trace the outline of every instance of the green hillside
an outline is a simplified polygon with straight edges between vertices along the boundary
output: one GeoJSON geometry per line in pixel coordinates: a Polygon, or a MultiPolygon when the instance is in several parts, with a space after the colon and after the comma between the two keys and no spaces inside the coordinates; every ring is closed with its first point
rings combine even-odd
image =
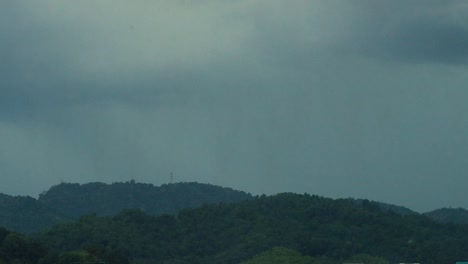
{"type": "Polygon", "coordinates": [[[124,264],[131,264],[129,259],[121,250],[115,249],[109,249],[99,246],[88,246],[80,250],[68,251],[52,250],[40,243],[15,232],[12,232],[0,227],[0,264],[59,264],[82,263],[101,263],[124,264]]]}
{"type": "Polygon", "coordinates": [[[130,181],[124,183],[120,182],[111,184],[97,183],[78,184],[74,183],[63,183],[52,187],[40,195],[39,200],[31,197],[15,196],[0,194],[0,225],[8,229],[27,234],[48,228],[58,223],[76,220],[83,215],[94,214],[101,216],[109,216],[117,214],[124,209],[133,208],[138,208],[149,214],[156,215],[164,213],[174,213],[185,208],[193,208],[209,203],[230,203],[252,198],[251,194],[208,184],[194,183],[180,183],[157,186],[130,181]]]}
{"type": "Polygon", "coordinates": [[[429,212],[423,214],[437,222],[444,223],[467,224],[468,224],[468,210],[461,208],[442,208],[429,212]]]}
{"type": "Polygon", "coordinates": [[[138,183],[132,181],[128,182],[119,182],[111,184],[99,183],[89,183],[85,184],[69,183],[65,183],[51,187],[48,191],[40,195],[38,201],[42,204],[68,218],[77,219],[82,215],[91,214],[96,214],[99,216],[111,216],[116,214],[124,209],[137,208],[142,210],[149,214],[157,215],[164,213],[174,213],[185,208],[193,208],[208,203],[217,203],[222,202],[227,203],[236,202],[251,198],[251,195],[243,192],[208,184],[194,183],[185,183],[167,184],[160,186],[155,186],[151,184],[138,183]]]}
{"type": "Polygon", "coordinates": [[[442,263],[451,263],[465,258],[468,251],[468,227],[463,225],[446,225],[437,223],[421,215],[403,215],[388,211],[382,211],[378,204],[365,200],[359,205],[348,199],[335,200],[316,196],[286,193],[273,196],[262,196],[235,204],[206,205],[196,209],[186,209],[175,215],[151,216],[139,210],[127,210],[113,217],[99,217],[91,215],[81,218],[78,222],[56,226],[51,230],[37,235],[36,238],[53,249],[68,251],[79,249],[91,245],[101,245],[108,249],[120,249],[126,254],[142,263],[235,263],[255,261],[264,256],[279,253],[271,250],[278,247],[298,252],[299,256],[292,253],[291,258],[305,258],[323,263],[341,263],[346,260],[359,259],[378,260],[378,263],[396,262],[442,263]]]}
{"type": "Polygon", "coordinates": [[[53,226],[58,223],[67,221],[67,218],[63,217],[62,215],[55,212],[50,208],[40,203],[34,198],[27,196],[12,196],[0,194],[0,226],[6,227],[8,229],[24,233],[29,233],[53,226]]]}

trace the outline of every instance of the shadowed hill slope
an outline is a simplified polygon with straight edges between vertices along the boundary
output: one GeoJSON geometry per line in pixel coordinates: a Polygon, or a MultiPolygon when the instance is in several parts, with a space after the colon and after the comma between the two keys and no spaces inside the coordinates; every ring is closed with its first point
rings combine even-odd
{"type": "Polygon", "coordinates": [[[192,208],[211,203],[230,203],[252,198],[251,194],[231,189],[207,184],[195,183],[180,183],[157,186],[150,184],[137,183],[131,182],[107,184],[101,183],[89,183],[85,184],[65,183],[51,187],[48,191],[40,195],[39,200],[31,197],[15,196],[0,194],[0,226],[22,233],[32,233],[52,226],[58,223],[75,220],[85,214],[95,214],[101,216],[115,215],[124,209],[140,209],[149,214],[156,215],[164,213],[174,213],[185,208],[192,208]]]}
{"type": "Polygon", "coordinates": [[[90,214],[95,214],[99,216],[108,216],[117,214],[124,209],[137,208],[154,215],[165,213],[174,213],[185,208],[193,208],[208,203],[232,203],[251,198],[251,195],[240,191],[207,184],[195,183],[184,183],[168,184],[157,187],[151,184],[137,183],[133,181],[124,183],[120,182],[111,184],[97,183],[78,184],[74,183],[65,183],[54,186],[48,191],[40,195],[39,200],[40,203],[60,213],[68,218],[76,219],[83,215],[90,214]]]}
{"type": "Polygon", "coordinates": [[[423,214],[437,222],[444,223],[467,224],[468,224],[468,210],[461,208],[442,208],[429,212],[423,214]]]}
{"type": "Polygon", "coordinates": [[[278,246],[296,251],[301,255],[282,250],[286,258],[317,260],[321,263],[341,263],[345,260],[379,260],[375,263],[413,263],[417,262],[430,264],[451,263],[465,258],[468,251],[468,226],[439,224],[422,215],[414,214],[403,215],[381,209],[377,203],[365,201],[359,205],[348,199],[335,200],[312,195],[302,195],[286,193],[272,196],[262,196],[233,204],[206,205],[195,209],[185,209],[174,215],[151,216],[141,211],[127,210],[113,217],[85,216],[76,223],[57,226],[50,231],[38,235],[38,239],[52,248],[63,250],[72,250],[88,245],[95,244],[121,248],[127,255],[144,263],[239,263],[243,261],[256,260],[255,256],[264,252],[260,259],[278,253],[267,251],[278,246]]]}
{"type": "Polygon", "coordinates": [[[381,202],[369,201],[365,199],[356,199],[350,198],[348,199],[352,201],[357,205],[362,205],[366,203],[372,203],[380,208],[382,211],[387,212],[392,212],[403,215],[414,215],[418,214],[418,213],[409,209],[405,207],[386,203],[381,202]]]}
{"type": "Polygon", "coordinates": [[[30,233],[53,225],[62,222],[67,221],[67,219],[31,197],[27,196],[12,196],[0,194],[0,226],[13,230],[25,233],[30,233]]]}

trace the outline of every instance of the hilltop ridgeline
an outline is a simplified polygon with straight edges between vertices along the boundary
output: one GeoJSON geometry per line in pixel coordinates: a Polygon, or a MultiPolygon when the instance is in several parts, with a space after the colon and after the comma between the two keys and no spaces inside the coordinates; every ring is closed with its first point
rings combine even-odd
{"type": "Polygon", "coordinates": [[[105,262],[118,264],[177,263],[241,263],[245,264],[268,263],[279,260],[283,263],[336,264],[346,262],[383,264],[416,262],[433,264],[450,263],[465,259],[468,251],[468,225],[463,223],[465,209],[442,209],[425,214],[419,214],[403,207],[360,199],[333,199],[306,194],[283,193],[271,196],[252,196],[246,193],[207,184],[193,183],[180,183],[157,186],[132,182],[107,184],[101,183],[76,184],[66,183],[54,186],[37,199],[28,197],[0,195],[0,224],[15,230],[28,233],[41,231],[29,236],[24,236],[0,227],[0,263],[48,264],[52,263],[105,262]]]}
{"type": "MultiPolygon", "coordinates": [[[[38,199],[27,196],[11,196],[0,193],[0,226],[22,233],[31,233],[51,227],[55,224],[75,220],[86,214],[95,214],[99,216],[112,216],[124,209],[140,209],[149,214],[156,215],[167,213],[175,213],[182,209],[192,208],[211,203],[233,203],[252,198],[250,194],[240,191],[208,184],[194,183],[184,183],[166,184],[158,186],[131,181],[108,184],[96,182],[83,184],[73,183],[63,183],[53,186],[47,191],[41,194],[38,199]]],[[[468,211],[460,208],[456,209],[443,208],[422,214],[431,219],[441,223],[468,224],[468,211]]],[[[377,202],[376,203],[382,211],[388,211],[404,215],[417,213],[404,207],[377,202]]],[[[357,205],[362,204],[363,199],[350,199],[357,205]]]]}
{"type": "Polygon", "coordinates": [[[445,223],[464,224],[468,224],[468,210],[467,210],[463,208],[440,208],[442,209],[438,209],[422,214],[424,215],[431,219],[440,223],[445,223]]]}
{"type": "Polygon", "coordinates": [[[111,184],[97,183],[80,184],[72,183],[66,183],[54,186],[45,193],[40,195],[38,201],[42,204],[68,218],[76,219],[84,215],[94,213],[99,216],[109,216],[114,215],[125,209],[137,208],[142,210],[149,214],[156,215],[164,213],[175,213],[182,209],[197,207],[209,203],[230,203],[252,198],[250,194],[243,192],[208,184],[194,183],[186,183],[166,184],[158,187],[151,184],[137,183],[132,181],[123,183],[121,182],[111,184]]]}
{"type": "Polygon", "coordinates": [[[211,203],[230,203],[252,198],[251,194],[208,184],[194,183],[178,183],[159,186],[131,181],[108,184],[102,183],[89,183],[85,184],[71,183],[63,183],[52,187],[47,191],[41,194],[38,199],[21,196],[11,196],[0,194],[0,226],[23,233],[32,233],[52,226],[58,223],[75,220],[84,215],[93,214],[100,216],[109,216],[114,215],[125,209],[140,209],[151,215],[157,215],[165,213],[174,213],[185,208],[192,208],[211,203]]]}

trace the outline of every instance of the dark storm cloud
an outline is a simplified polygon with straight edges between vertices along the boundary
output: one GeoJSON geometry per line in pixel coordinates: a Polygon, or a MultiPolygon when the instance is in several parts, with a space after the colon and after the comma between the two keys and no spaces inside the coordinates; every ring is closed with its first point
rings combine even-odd
{"type": "Polygon", "coordinates": [[[464,55],[447,42],[438,41],[432,46],[426,46],[427,56],[415,47],[430,34],[445,39],[464,28],[463,19],[447,19],[463,8],[463,2],[355,1],[206,1],[195,3],[184,1],[104,1],[52,2],[45,4],[2,3],[0,45],[2,52],[0,87],[0,173],[4,193],[36,194],[61,180],[74,182],[138,180],[158,184],[167,182],[170,171],[174,172],[176,180],[210,182],[256,193],[274,193],[283,191],[306,192],[335,197],[362,197],[405,205],[421,211],[443,206],[467,206],[463,196],[465,183],[468,126],[466,119],[467,78],[461,65],[464,55]],[[451,194],[433,196],[442,186],[451,194]]]}
{"type": "Polygon", "coordinates": [[[389,61],[401,61],[412,63],[467,64],[468,52],[465,48],[468,44],[468,20],[466,14],[468,10],[468,4],[464,1],[385,1],[323,1],[284,5],[267,5],[255,14],[255,33],[256,56],[272,63],[292,66],[296,68],[305,68],[315,65],[323,55],[342,56],[349,54],[360,54],[389,61]]]}
{"type": "MultiPolygon", "coordinates": [[[[394,45],[389,47],[391,52],[403,58],[407,57],[409,61],[413,60],[423,62],[440,62],[452,64],[466,64],[468,61],[468,52],[466,48],[468,45],[468,22],[464,25],[455,25],[442,22],[429,23],[433,21],[419,21],[416,23],[408,25],[403,25],[404,29],[395,33],[395,37],[401,41],[395,41],[394,45]]],[[[386,43],[392,43],[391,39],[386,43]]]]}
{"type": "Polygon", "coordinates": [[[468,19],[466,15],[468,11],[468,4],[464,1],[436,1],[375,1],[358,4],[354,11],[358,15],[353,19],[360,28],[355,31],[357,38],[351,38],[350,46],[370,55],[414,63],[466,64],[468,60],[468,52],[465,48],[468,44],[468,19]]]}

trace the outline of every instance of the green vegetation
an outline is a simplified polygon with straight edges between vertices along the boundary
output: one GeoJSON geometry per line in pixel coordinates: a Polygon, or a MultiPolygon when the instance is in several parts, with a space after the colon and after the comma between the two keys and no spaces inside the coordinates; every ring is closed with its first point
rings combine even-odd
{"type": "Polygon", "coordinates": [[[68,264],[78,262],[86,263],[93,262],[106,262],[116,264],[130,264],[129,260],[122,251],[117,249],[109,250],[105,248],[96,246],[77,251],[50,251],[41,244],[25,237],[23,235],[13,232],[8,231],[4,228],[0,228],[0,264],[68,264]]]}
{"type": "Polygon", "coordinates": [[[455,211],[451,209],[443,209],[428,217],[405,208],[366,200],[344,199],[335,200],[307,194],[282,193],[277,195],[252,197],[248,194],[210,185],[191,183],[170,184],[159,187],[131,182],[110,184],[94,183],[81,185],[77,184],[63,184],[53,187],[37,200],[30,197],[13,197],[0,194],[0,220],[12,226],[29,231],[56,223],[52,228],[27,236],[0,228],[0,263],[28,264],[33,263],[46,264],[82,262],[104,262],[116,264],[183,263],[307,263],[332,264],[358,262],[379,264],[416,262],[425,263],[454,263],[467,257],[468,247],[468,225],[452,223],[465,211],[459,209],[446,221],[434,221],[429,218],[445,216],[455,211]]]}
{"type": "Polygon", "coordinates": [[[286,263],[291,264],[318,264],[319,262],[313,258],[308,256],[302,256],[299,252],[289,249],[282,247],[275,247],[270,250],[261,253],[249,260],[241,263],[242,264],[282,264],[286,263]]]}
{"type": "Polygon", "coordinates": [[[368,255],[369,254],[358,254],[353,256],[345,262],[350,263],[360,263],[379,264],[389,264],[390,262],[382,258],[368,255]]]}
{"type": "Polygon", "coordinates": [[[426,216],[440,223],[447,223],[464,224],[468,224],[468,210],[461,208],[442,208],[423,214],[426,216]]]}
{"type": "Polygon", "coordinates": [[[226,203],[235,202],[251,198],[251,195],[244,192],[207,184],[193,183],[185,183],[167,184],[157,187],[151,184],[138,183],[131,181],[126,183],[119,182],[111,184],[97,183],[80,184],[64,183],[53,187],[45,193],[41,194],[38,201],[43,204],[66,217],[72,219],[77,219],[83,215],[90,214],[96,214],[100,216],[111,216],[116,214],[124,209],[135,208],[141,209],[149,214],[157,215],[165,213],[175,213],[182,209],[189,208],[194,208],[207,203],[217,203],[222,202],[226,203]]]}
{"type": "Polygon", "coordinates": [[[0,194],[0,225],[9,229],[24,233],[29,233],[53,226],[55,224],[66,221],[68,220],[61,216],[46,206],[40,203],[34,198],[26,196],[18,196],[14,197],[8,195],[0,194]]]}
{"type": "Polygon", "coordinates": [[[27,234],[49,228],[56,224],[76,220],[87,214],[95,214],[99,216],[112,216],[127,208],[139,208],[149,214],[156,215],[167,213],[175,213],[184,208],[194,208],[209,203],[230,203],[252,198],[250,194],[207,184],[193,183],[180,183],[163,185],[158,187],[148,184],[131,182],[109,184],[99,183],[78,184],[64,183],[51,187],[48,191],[41,194],[38,200],[30,197],[16,197],[0,194],[0,225],[15,231],[27,234]]]}
{"type": "MultiPolygon", "coordinates": [[[[380,202],[372,202],[376,205],[383,211],[388,212],[392,212],[403,215],[414,215],[418,214],[418,213],[407,208],[406,207],[389,204],[380,202]]],[[[362,199],[354,199],[350,198],[348,199],[354,202],[354,203],[358,205],[361,205],[369,201],[362,199]]]]}
{"type": "Polygon", "coordinates": [[[44,247],[38,243],[33,242],[29,241],[21,235],[13,232],[10,232],[3,228],[0,228],[0,263],[22,263],[26,264],[33,263],[38,263],[40,258],[46,255],[46,251],[44,247]]]}
{"type": "Polygon", "coordinates": [[[436,223],[421,215],[402,215],[389,211],[381,211],[379,204],[364,200],[359,205],[348,199],[334,200],[316,196],[286,193],[273,196],[262,196],[235,204],[206,205],[196,209],[186,209],[175,215],[166,214],[155,217],[138,210],[126,210],[113,217],[98,217],[94,215],[85,216],[75,223],[62,224],[35,236],[37,240],[55,250],[64,251],[71,251],[91,245],[99,245],[109,250],[117,248],[140,263],[235,263],[260,261],[279,255],[292,261],[298,259],[332,264],[355,260],[377,261],[374,263],[403,262],[440,263],[453,263],[457,260],[465,258],[468,251],[468,227],[461,225],[445,225],[436,223]]]}

